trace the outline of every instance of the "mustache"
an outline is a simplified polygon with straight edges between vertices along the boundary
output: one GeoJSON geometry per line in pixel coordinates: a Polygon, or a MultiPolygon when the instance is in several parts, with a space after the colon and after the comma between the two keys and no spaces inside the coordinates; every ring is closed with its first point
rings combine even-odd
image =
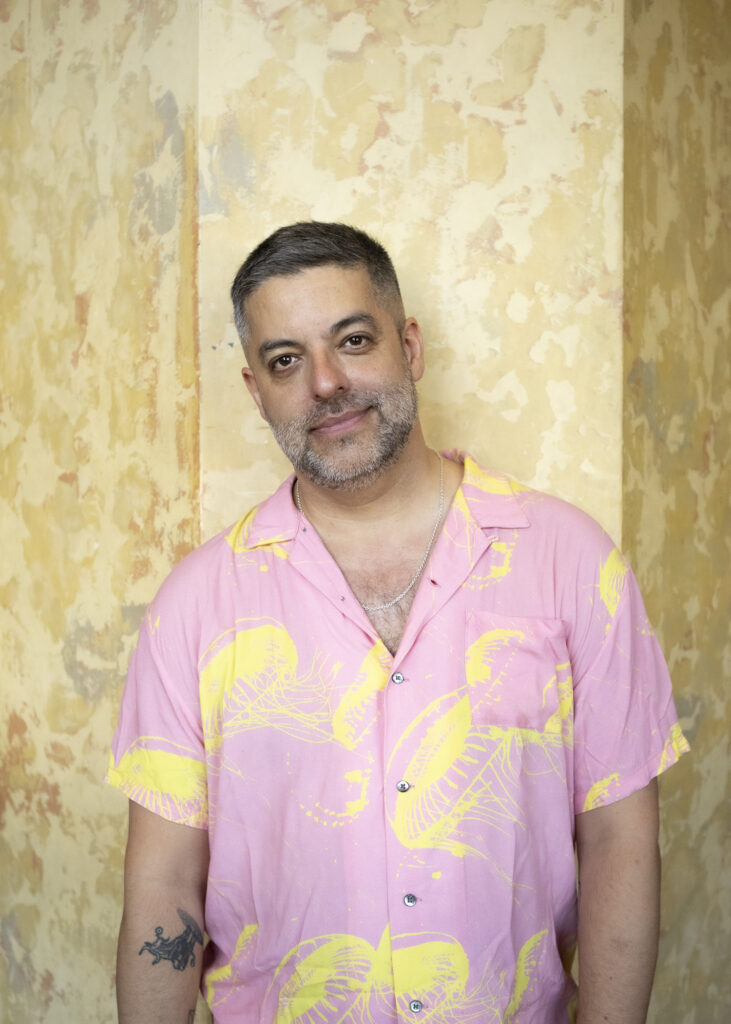
{"type": "Polygon", "coordinates": [[[333,416],[338,416],[351,412],[360,412],[370,407],[380,409],[380,394],[362,391],[355,394],[323,400],[302,419],[302,426],[307,429],[313,429],[317,427],[325,420],[333,416]]]}

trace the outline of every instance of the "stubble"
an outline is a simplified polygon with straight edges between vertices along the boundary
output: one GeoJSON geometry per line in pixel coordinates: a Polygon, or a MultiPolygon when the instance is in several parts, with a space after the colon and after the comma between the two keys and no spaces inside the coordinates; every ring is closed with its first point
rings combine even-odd
{"type": "Polygon", "coordinates": [[[297,473],[317,485],[333,489],[357,490],[368,485],[398,458],[407,443],[417,416],[418,406],[416,388],[409,372],[399,383],[377,391],[358,390],[349,392],[346,396],[322,401],[306,415],[284,422],[275,422],[267,417],[275,438],[297,473]],[[326,418],[369,409],[377,419],[372,431],[358,430],[346,433],[341,437],[313,437],[312,430],[326,418]]]}

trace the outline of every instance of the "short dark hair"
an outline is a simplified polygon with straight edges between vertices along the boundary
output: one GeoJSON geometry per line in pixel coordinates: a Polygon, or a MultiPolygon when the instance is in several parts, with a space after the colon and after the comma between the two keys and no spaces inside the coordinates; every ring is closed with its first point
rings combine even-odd
{"type": "Polygon", "coordinates": [[[397,277],[391,259],[383,246],[363,231],[342,223],[310,221],[291,224],[276,230],[252,251],[237,272],[231,290],[235,324],[243,346],[248,341],[248,326],[245,310],[245,301],[259,286],[272,277],[293,275],[305,269],[329,264],[352,268],[362,267],[367,270],[376,298],[391,313],[400,331],[404,320],[403,304],[397,277]]]}

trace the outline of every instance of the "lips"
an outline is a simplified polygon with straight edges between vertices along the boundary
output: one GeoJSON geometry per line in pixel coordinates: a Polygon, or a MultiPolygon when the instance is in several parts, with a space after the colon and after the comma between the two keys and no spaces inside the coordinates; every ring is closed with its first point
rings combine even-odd
{"type": "Polygon", "coordinates": [[[367,407],[360,409],[348,410],[340,414],[327,417],[311,428],[311,432],[318,433],[338,433],[349,429],[361,421],[368,412],[371,407],[367,407]]]}

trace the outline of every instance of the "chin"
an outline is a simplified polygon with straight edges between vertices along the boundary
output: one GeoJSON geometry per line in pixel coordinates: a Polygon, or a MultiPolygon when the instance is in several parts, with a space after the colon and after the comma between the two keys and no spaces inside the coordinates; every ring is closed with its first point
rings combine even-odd
{"type": "Polygon", "coordinates": [[[294,468],[313,483],[333,490],[356,491],[368,487],[391,465],[395,462],[403,449],[403,445],[393,451],[372,450],[365,452],[347,451],[355,447],[355,438],[351,444],[342,445],[340,455],[333,453],[327,455],[314,452],[310,449],[294,468]]]}

